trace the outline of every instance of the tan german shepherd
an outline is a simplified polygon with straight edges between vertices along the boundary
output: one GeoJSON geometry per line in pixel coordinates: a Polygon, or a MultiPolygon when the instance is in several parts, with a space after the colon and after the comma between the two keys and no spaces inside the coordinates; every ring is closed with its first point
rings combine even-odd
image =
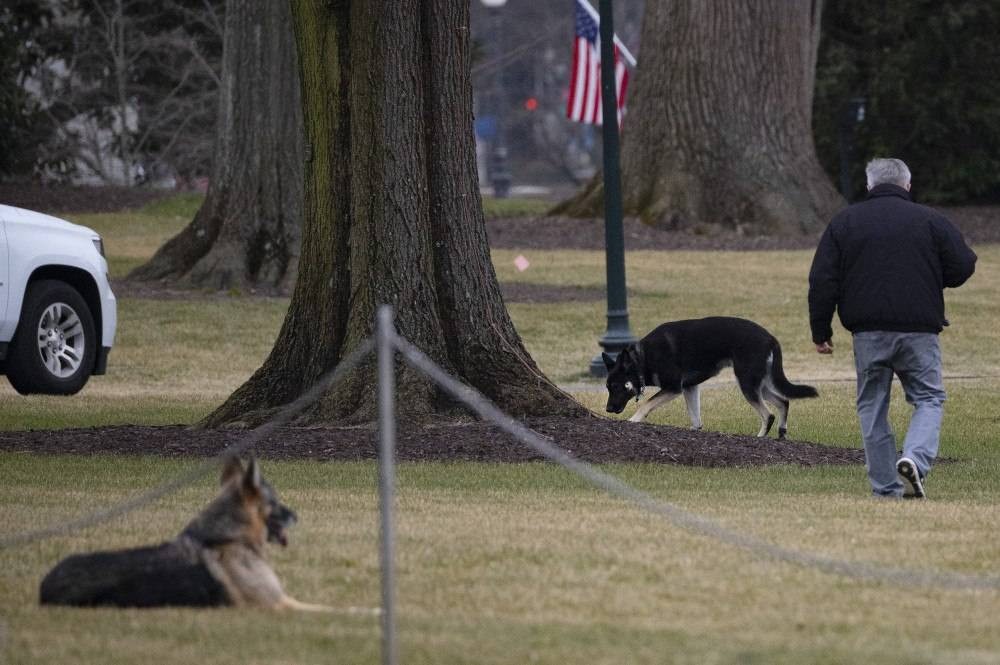
{"type": "Polygon", "coordinates": [[[40,604],[83,606],[154,607],[171,606],[240,606],[323,611],[331,608],[299,602],[285,593],[277,576],[265,558],[264,549],[265,540],[287,545],[286,529],[297,520],[295,513],[279,501],[276,492],[261,476],[257,462],[252,458],[246,467],[234,456],[225,462],[221,477],[221,493],[173,540],[151,547],[72,555],[58,563],[41,581],[40,604]]]}

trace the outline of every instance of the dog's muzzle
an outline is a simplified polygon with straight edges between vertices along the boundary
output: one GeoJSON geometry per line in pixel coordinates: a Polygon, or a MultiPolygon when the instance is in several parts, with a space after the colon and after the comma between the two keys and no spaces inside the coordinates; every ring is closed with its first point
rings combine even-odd
{"type": "Polygon", "coordinates": [[[632,381],[627,381],[624,385],[624,391],[620,386],[612,393],[609,387],[609,396],[606,408],[607,413],[619,414],[623,412],[629,400],[633,398],[638,402],[643,392],[643,387],[641,383],[636,383],[632,381]]]}
{"type": "Polygon", "coordinates": [[[287,529],[297,522],[297,515],[290,509],[280,504],[279,507],[270,514],[266,520],[267,532],[267,538],[269,542],[276,542],[285,548],[288,544],[287,529]]]}

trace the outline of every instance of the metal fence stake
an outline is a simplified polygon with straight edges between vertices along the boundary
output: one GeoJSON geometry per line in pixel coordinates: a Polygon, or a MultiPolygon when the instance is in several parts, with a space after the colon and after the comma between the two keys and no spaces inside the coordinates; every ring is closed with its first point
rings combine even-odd
{"type": "Polygon", "coordinates": [[[379,399],[378,403],[379,421],[379,484],[381,527],[381,564],[382,608],[381,620],[382,626],[382,665],[397,665],[395,630],[394,587],[394,542],[393,523],[394,453],[396,432],[394,396],[395,390],[394,369],[395,343],[392,306],[380,305],[377,312],[377,352],[379,399]]]}

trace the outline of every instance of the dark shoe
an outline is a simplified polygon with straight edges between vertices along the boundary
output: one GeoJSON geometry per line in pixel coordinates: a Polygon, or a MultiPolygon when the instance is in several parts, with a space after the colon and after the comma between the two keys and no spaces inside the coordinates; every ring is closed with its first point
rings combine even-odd
{"type": "Polygon", "coordinates": [[[920,475],[914,462],[910,459],[906,457],[901,457],[896,464],[897,472],[910,486],[912,490],[912,498],[925,498],[926,496],[923,485],[923,479],[920,475]]]}

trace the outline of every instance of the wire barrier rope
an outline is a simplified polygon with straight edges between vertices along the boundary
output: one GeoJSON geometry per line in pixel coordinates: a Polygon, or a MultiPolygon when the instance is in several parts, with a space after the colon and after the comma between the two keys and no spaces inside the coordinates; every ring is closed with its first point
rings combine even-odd
{"type": "Polygon", "coordinates": [[[374,347],[373,341],[366,338],[334,368],[326,373],[306,391],[292,402],[282,407],[275,417],[254,430],[245,438],[230,445],[213,458],[178,476],[132,498],[99,510],[56,524],[35,530],[0,536],[0,550],[69,533],[96,525],[144,507],[193,483],[215,470],[223,460],[229,457],[243,454],[277,429],[284,425],[319,398],[324,392],[337,383],[349,372],[357,366],[374,347]]]}

